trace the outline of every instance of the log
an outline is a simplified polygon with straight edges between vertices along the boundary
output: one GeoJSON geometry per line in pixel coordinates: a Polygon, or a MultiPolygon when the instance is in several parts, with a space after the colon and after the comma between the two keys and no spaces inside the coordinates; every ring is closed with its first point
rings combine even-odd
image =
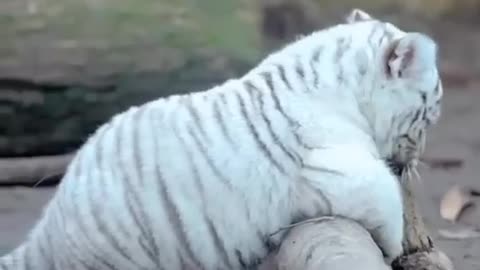
{"type": "Polygon", "coordinates": [[[17,0],[13,1],[0,1],[0,112],[0,157],[51,155],[63,154],[77,149],[94,130],[113,115],[129,107],[166,95],[202,90],[216,83],[245,72],[260,53],[261,44],[258,40],[256,21],[256,9],[250,1],[224,0],[204,0],[200,6],[189,1],[149,0],[74,0],[17,0]],[[227,20],[223,14],[229,14],[227,20]]]}
{"type": "Polygon", "coordinates": [[[449,258],[442,251],[435,247],[431,238],[428,233],[416,203],[412,181],[412,175],[402,172],[400,179],[404,200],[405,213],[404,217],[405,235],[403,243],[404,249],[404,254],[394,260],[391,266],[384,263],[382,252],[365,229],[355,221],[339,217],[322,217],[293,226],[287,233],[278,250],[270,254],[260,267],[260,270],[295,270],[299,269],[308,270],[320,269],[325,270],[348,270],[352,269],[365,270],[454,270],[453,265],[449,258]]]}
{"type": "Polygon", "coordinates": [[[35,187],[36,186],[48,184],[56,184],[61,178],[74,155],[74,153],[67,154],[54,156],[43,156],[27,158],[14,158],[0,159],[0,186],[20,185],[31,186],[35,187]]]}
{"type": "Polygon", "coordinates": [[[272,256],[261,266],[261,270],[315,270],[319,269],[324,270],[349,270],[353,269],[364,270],[390,270],[389,266],[386,265],[383,259],[382,253],[369,234],[362,226],[355,221],[338,217],[327,217],[316,221],[310,222],[296,226],[289,232],[283,240],[278,252],[272,256]]]}

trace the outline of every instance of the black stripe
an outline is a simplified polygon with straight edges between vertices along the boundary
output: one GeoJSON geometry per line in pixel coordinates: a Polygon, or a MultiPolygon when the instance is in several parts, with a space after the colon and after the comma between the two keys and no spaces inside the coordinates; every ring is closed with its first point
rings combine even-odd
{"type": "Polygon", "coordinates": [[[313,82],[314,90],[318,90],[319,86],[319,75],[317,69],[318,68],[314,65],[318,64],[318,62],[315,62],[312,57],[312,59],[309,62],[310,66],[313,76],[313,82]]]}
{"type": "MultiPolygon", "coordinates": [[[[64,254],[58,259],[60,267],[63,269],[64,265],[68,265],[68,269],[72,269],[73,270],[78,269],[74,266],[71,254],[72,253],[71,249],[69,245],[68,238],[70,234],[64,232],[63,236],[64,238],[62,239],[64,244],[63,249],[64,254]]],[[[49,217],[53,218],[54,223],[54,227],[59,228],[66,228],[65,221],[65,217],[64,219],[62,208],[60,203],[56,203],[54,207],[55,212],[51,213],[49,217]]],[[[29,261],[33,259],[29,258],[28,254],[25,254],[25,260],[29,261]]],[[[83,268],[87,270],[89,269],[87,268],[83,268]]]]}
{"type": "MultiPolygon", "coordinates": [[[[49,257],[51,256],[47,250],[49,249],[44,247],[44,242],[39,240],[37,242],[38,251],[40,255],[41,258],[47,261],[50,261],[49,257]]],[[[46,262],[46,263],[50,265],[50,263],[46,262]]],[[[45,232],[45,236],[47,233],[48,232],[45,232]]]]}
{"type": "Polygon", "coordinates": [[[244,259],[242,254],[240,250],[236,249],[235,251],[237,258],[238,261],[242,268],[243,269],[248,269],[248,264],[244,259]]]}
{"type": "Polygon", "coordinates": [[[304,87],[304,91],[310,91],[312,90],[310,85],[308,84],[306,80],[305,71],[303,65],[301,61],[302,59],[299,57],[297,57],[295,66],[296,65],[295,69],[300,81],[303,85],[304,87]]]}
{"type": "Polygon", "coordinates": [[[295,70],[297,74],[300,78],[301,81],[304,81],[305,79],[305,71],[301,62],[301,59],[297,57],[296,61],[295,70]]]}
{"type": "MultiPolygon", "coordinates": [[[[69,241],[70,245],[71,244],[68,250],[70,251],[70,254],[74,256],[77,262],[78,262],[82,265],[83,269],[90,270],[97,270],[98,267],[95,267],[88,263],[80,256],[73,250],[80,250],[80,254],[84,255],[83,250],[82,250],[77,246],[76,241],[76,240],[71,238],[71,235],[66,235],[66,239],[64,240],[69,241]]],[[[71,256],[70,259],[71,261],[71,256]]]]}
{"type": "MultiPolygon", "coordinates": [[[[160,257],[159,259],[160,252],[159,248],[155,240],[154,235],[154,231],[152,227],[152,221],[150,216],[146,214],[145,209],[145,205],[143,205],[138,193],[135,194],[136,200],[138,206],[139,214],[140,214],[143,226],[146,233],[145,239],[148,243],[148,247],[147,250],[150,257],[157,267],[160,267],[160,257]]],[[[136,163],[135,167],[138,168],[138,173],[137,178],[146,180],[145,179],[149,178],[148,176],[143,174],[141,163],[142,157],[141,153],[140,144],[143,141],[140,134],[142,130],[142,125],[141,127],[142,120],[147,120],[150,118],[141,118],[145,112],[147,108],[143,106],[134,116],[134,122],[138,125],[136,129],[134,129],[134,156],[135,156],[134,161],[136,163]]],[[[153,139],[154,137],[149,139],[153,139]]]]}
{"type": "MultiPolygon", "coordinates": [[[[288,156],[288,157],[293,163],[298,164],[300,158],[288,150],[285,145],[283,145],[278,136],[273,129],[272,124],[265,110],[265,106],[263,96],[260,92],[260,90],[254,86],[252,82],[246,81],[245,85],[248,91],[250,91],[252,95],[254,91],[256,93],[260,102],[261,114],[263,119],[266,123],[270,135],[273,139],[273,143],[282,150],[283,153],[288,156]]],[[[269,89],[273,89],[273,83],[272,74],[264,71],[261,75],[267,84],[269,89]]]]}
{"type": "MultiPolygon", "coordinates": [[[[393,132],[397,132],[397,129],[395,127],[397,120],[398,122],[398,117],[394,115],[391,120],[389,124],[391,125],[387,129],[386,137],[384,138],[390,139],[393,132]]],[[[377,138],[374,138],[375,143],[377,143],[377,138]]],[[[398,126],[400,126],[399,124],[398,126]]]]}
{"type": "Polygon", "coordinates": [[[410,123],[412,123],[409,125],[412,125],[418,121],[421,115],[422,111],[423,110],[419,109],[418,110],[417,109],[413,118],[410,123]]]}
{"type": "Polygon", "coordinates": [[[267,80],[267,83],[271,91],[272,98],[274,102],[275,106],[275,107],[282,115],[287,121],[289,125],[292,129],[298,128],[301,125],[288,115],[282,107],[281,103],[276,93],[276,89],[273,84],[273,81],[271,81],[267,80]]]}
{"type": "MultiPolygon", "coordinates": [[[[98,205],[93,205],[92,202],[93,198],[89,198],[88,202],[91,204],[87,207],[89,207],[91,211],[90,212],[91,217],[95,227],[99,230],[99,232],[103,234],[103,230],[106,230],[100,225],[98,225],[99,213],[97,210],[98,205]]],[[[92,256],[94,256],[96,260],[100,261],[103,264],[110,269],[117,269],[114,265],[110,263],[110,259],[106,260],[104,256],[100,256],[95,253],[96,252],[91,252],[92,256]]],[[[87,239],[92,239],[86,235],[91,233],[88,230],[88,229],[92,229],[89,226],[87,230],[86,232],[84,228],[83,230],[83,235],[79,237],[84,237],[87,239]]],[[[104,251],[104,247],[99,247],[101,248],[95,247],[96,251],[102,250],[100,251],[104,251]]],[[[90,195],[93,192],[89,192],[90,195]]],[[[81,218],[77,218],[78,221],[81,218]]],[[[87,241],[91,242],[92,241],[86,240],[87,241]]],[[[101,252],[104,254],[106,253],[101,252]]]]}
{"type": "Polygon", "coordinates": [[[324,48],[325,47],[321,46],[317,48],[316,48],[314,52],[313,51],[312,60],[315,63],[319,63],[320,59],[320,55],[321,57],[323,50],[324,52],[324,48]]]}
{"type": "MultiPolygon", "coordinates": [[[[97,204],[98,199],[93,196],[93,192],[89,192],[90,197],[88,201],[90,203],[92,219],[92,222],[96,228],[101,234],[106,241],[109,246],[108,247],[102,246],[102,250],[108,250],[112,249],[123,257],[128,261],[134,264],[132,257],[123,249],[118,241],[113,234],[110,233],[109,229],[103,219],[102,210],[103,208],[101,204],[97,204]]],[[[90,179],[101,181],[104,179],[101,179],[90,177],[90,179]]]]}
{"type": "Polygon", "coordinates": [[[434,93],[435,95],[439,95],[440,92],[441,82],[439,78],[437,81],[437,83],[434,89],[434,93]]]}
{"type": "MultiPolygon", "coordinates": [[[[200,152],[216,177],[220,179],[228,188],[230,190],[234,190],[230,182],[220,171],[215,165],[213,159],[209,155],[207,150],[191,127],[188,127],[188,131],[190,136],[192,137],[200,152]]],[[[205,210],[203,215],[211,236],[213,237],[213,241],[216,248],[216,251],[220,252],[228,269],[231,269],[227,252],[224,245],[220,239],[216,230],[209,217],[205,214],[205,210]]],[[[203,185],[202,187],[200,175],[195,168],[195,177],[200,188],[200,192],[202,196],[202,202],[205,202],[203,185]]],[[[191,162],[192,166],[196,168],[192,160],[191,162]]]]}
{"type": "MultiPolygon", "coordinates": [[[[191,150],[191,147],[187,145],[187,144],[176,128],[174,129],[181,144],[185,152],[185,156],[187,157],[189,166],[189,171],[193,172],[193,178],[194,178],[196,187],[199,192],[201,199],[203,205],[206,201],[205,196],[205,190],[202,184],[201,176],[195,163],[194,159],[194,155],[191,150]]],[[[213,240],[217,250],[221,253],[228,270],[233,268],[230,263],[227,250],[222,242],[220,237],[214,227],[214,225],[210,218],[203,211],[203,216],[206,223],[213,238],[213,240]]],[[[206,161],[210,166],[218,178],[222,179],[225,184],[231,189],[233,188],[228,180],[221,173],[214,165],[213,159],[208,155],[208,151],[205,147],[201,142],[194,132],[190,126],[188,129],[190,136],[194,139],[196,144],[199,148],[200,154],[201,152],[206,161]]],[[[246,208],[247,220],[250,220],[250,214],[246,208]]]]}
{"type": "MultiPolygon", "coordinates": [[[[182,245],[184,250],[191,261],[195,264],[195,268],[191,269],[204,269],[201,263],[196,256],[191,248],[189,243],[190,243],[185,231],[186,227],[182,220],[180,211],[178,210],[177,206],[170,195],[165,179],[158,164],[155,168],[155,179],[157,179],[157,191],[162,201],[166,211],[169,218],[169,221],[173,223],[171,227],[179,245],[182,245]]],[[[191,165],[193,155],[188,152],[186,156],[191,165]]],[[[155,160],[159,160],[158,151],[153,151],[155,160]]],[[[158,142],[157,140],[154,140],[154,149],[159,149],[158,142]]],[[[183,256],[179,256],[181,260],[182,266],[183,268],[183,256]]],[[[177,136],[181,143],[183,143],[181,136],[177,136]]],[[[196,168],[190,170],[197,174],[196,168]]],[[[189,150],[184,144],[183,147],[184,149],[189,150]]],[[[198,189],[202,192],[201,184],[198,189]]],[[[176,130],[175,125],[173,125],[174,132],[176,130]]],[[[152,134],[156,134],[154,130],[152,130],[152,134]]],[[[197,176],[194,180],[198,181],[197,176]]]]}
{"type": "Polygon", "coordinates": [[[221,180],[228,188],[228,189],[233,190],[232,184],[231,183],[229,179],[222,174],[222,173],[215,164],[214,160],[209,154],[207,149],[194,131],[190,125],[188,128],[188,132],[189,134],[193,139],[197,147],[207,163],[210,168],[217,178],[221,180]]]}
{"type": "Polygon", "coordinates": [[[242,97],[236,92],[236,97],[239,103],[242,115],[245,121],[250,132],[254,138],[254,140],[261,151],[265,156],[282,174],[287,175],[287,173],[283,167],[279,164],[277,162],[273,157],[272,153],[269,150],[266,144],[261,140],[258,132],[252,122],[252,121],[249,116],[246,107],[246,105],[242,97]]]}
{"type": "MultiPolygon", "coordinates": [[[[76,236],[85,240],[84,247],[88,246],[89,252],[93,257],[97,261],[104,265],[108,269],[113,270],[117,270],[112,264],[107,261],[101,256],[99,256],[96,252],[92,252],[92,246],[91,246],[94,242],[90,236],[91,234],[89,230],[89,226],[86,225],[84,221],[83,216],[79,215],[73,215],[72,218],[74,223],[78,226],[79,232],[80,233],[76,236]]],[[[78,156],[78,163],[76,164],[77,168],[76,172],[75,179],[79,179],[76,177],[81,177],[83,173],[87,173],[91,169],[85,166],[85,157],[83,156],[87,150],[92,145],[86,145],[81,153],[80,152],[81,156],[78,156]]],[[[80,208],[78,201],[74,199],[72,202],[74,208],[73,211],[75,213],[81,213],[80,208]]],[[[88,250],[82,249],[82,252],[86,252],[88,250]]],[[[82,207],[86,207],[85,205],[82,207]]]]}
{"type": "Polygon", "coordinates": [[[426,104],[427,98],[427,94],[423,92],[421,94],[420,92],[422,103],[425,104],[426,104]]]}
{"type": "Polygon", "coordinates": [[[400,131],[402,127],[408,127],[410,126],[410,122],[408,122],[412,117],[413,116],[413,112],[408,112],[406,115],[398,118],[397,117],[398,121],[398,126],[400,131]],[[408,123],[408,125],[405,124],[408,123]]]}
{"type": "MultiPolygon", "coordinates": [[[[95,246],[91,247],[94,242],[91,237],[91,232],[90,234],[91,227],[84,222],[86,220],[80,215],[74,215],[71,217],[75,220],[71,221],[78,226],[79,232],[78,238],[81,238],[85,240],[83,247],[80,252],[87,252],[86,247],[88,246],[89,253],[92,255],[93,259],[99,262],[104,265],[108,269],[114,270],[116,269],[111,263],[104,259],[104,257],[98,255],[98,248],[95,246]]],[[[88,147],[93,147],[89,144],[83,149],[86,149],[82,152],[82,156],[79,157],[79,162],[81,163],[75,164],[79,167],[77,172],[79,177],[86,173],[89,173],[93,171],[93,168],[88,168],[85,163],[86,159],[85,155],[85,151],[88,151],[88,147]]],[[[73,213],[81,213],[80,207],[85,207],[90,208],[91,204],[84,205],[80,206],[77,200],[73,200],[73,213]]],[[[77,240],[72,240],[73,242],[77,240]]]]}
{"type": "MultiPolygon", "coordinates": [[[[120,164],[119,169],[126,185],[125,195],[126,197],[127,207],[137,227],[141,231],[141,236],[138,240],[138,243],[142,249],[152,262],[158,265],[159,263],[158,249],[153,239],[153,230],[148,226],[149,222],[149,218],[146,214],[142,204],[139,191],[135,189],[136,185],[131,182],[133,181],[125,170],[129,166],[120,164]],[[148,245],[143,242],[147,241],[148,245]]],[[[146,108],[144,106],[137,111],[133,112],[132,122],[133,128],[133,134],[132,141],[130,142],[133,147],[133,156],[132,160],[133,164],[128,164],[134,166],[133,173],[137,175],[134,176],[138,182],[138,186],[143,187],[145,178],[143,180],[140,161],[140,153],[141,149],[139,149],[140,138],[139,134],[140,128],[141,117],[146,108]]],[[[121,138],[117,138],[118,148],[118,152],[125,148],[120,147],[122,142],[121,138]]],[[[132,129],[126,129],[125,132],[132,132],[132,129]]],[[[122,129],[118,133],[119,137],[122,131],[122,129]]],[[[118,156],[122,156],[120,152],[118,156]]]]}
{"type": "Polygon", "coordinates": [[[37,238],[38,251],[41,253],[41,256],[43,260],[42,264],[49,268],[54,269],[55,269],[55,256],[52,256],[51,249],[52,251],[53,247],[51,241],[51,237],[50,230],[48,229],[44,229],[42,235],[43,239],[41,238],[37,238]]]}
{"type": "MultiPolygon", "coordinates": [[[[296,129],[300,128],[300,124],[287,114],[283,108],[279,99],[276,92],[276,88],[274,87],[272,82],[271,86],[269,83],[270,91],[271,89],[271,94],[275,107],[287,121],[295,137],[296,142],[303,147],[307,149],[311,149],[311,147],[307,146],[301,139],[298,133],[296,133],[296,129]]],[[[268,85],[268,80],[267,83],[268,85]]]]}
{"type": "Polygon", "coordinates": [[[311,185],[310,183],[316,182],[314,181],[309,179],[304,176],[301,176],[300,179],[305,182],[305,184],[309,186],[311,190],[317,194],[317,197],[323,201],[326,205],[327,210],[326,211],[325,215],[332,215],[333,213],[333,206],[331,202],[322,190],[311,185]]]}
{"type": "MultiPolygon", "coordinates": [[[[230,135],[228,131],[227,125],[226,125],[224,117],[219,104],[218,105],[218,100],[215,100],[213,104],[214,116],[218,123],[219,123],[220,129],[223,135],[231,146],[236,149],[237,149],[237,145],[236,143],[230,135]]],[[[219,96],[223,97],[223,93],[219,96]]]]}
{"type": "Polygon", "coordinates": [[[344,67],[341,62],[341,60],[348,49],[351,43],[351,36],[347,41],[346,39],[342,37],[337,42],[337,50],[335,56],[335,60],[338,64],[338,71],[337,78],[340,83],[344,81],[345,80],[344,71],[344,67]]]}
{"type": "Polygon", "coordinates": [[[422,109],[422,121],[426,121],[428,120],[427,117],[427,109],[428,108],[424,107],[422,109]]]}
{"type": "MultiPolygon", "coordinates": [[[[120,215],[113,215],[109,218],[113,220],[112,223],[116,225],[119,230],[119,233],[122,237],[122,241],[131,241],[132,238],[130,230],[126,228],[123,220],[120,215]]],[[[141,266],[135,259],[128,255],[128,252],[126,252],[121,248],[120,243],[113,239],[118,244],[114,244],[117,248],[121,255],[133,264],[138,268],[141,269],[141,266]]],[[[121,122],[119,127],[112,131],[115,136],[114,140],[112,140],[113,145],[112,146],[114,151],[117,151],[119,154],[121,150],[117,147],[122,143],[119,141],[115,141],[117,137],[117,133],[122,131],[121,128],[122,125],[121,122]]],[[[114,174],[113,178],[116,179],[116,178],[121,179],[126,177],[120,173],[120,174],[115,169],[110,172],[114,174]]],[[[109,195],[105,193],[105,189],[101,189],[103,190],[102,197],[106,198],[109,195]]],[[[114,235],[110,235],[111,238],[114,238],[114,235]]],[[[115,156],[118,157],[118,155],[115,156]]],[[[113,124],[112,127],[113,129],[113,124]]]]}
{"type": "Polygon", "coordinates": [[[362,76],[366,75],[366,74],[368,71],[368,56],[364,50],[360,51],[357,51],[355,55],[355,63],[357,67],[359,75],[362,76]]]}
{"type": "Polygon", "coordinates": [[[426,126],[430,126],[432,122],[432,119],[431,121],[430,117],[427,116],[427,113],[430,112],[431,108],[432,109],[431,106],[428,110],[428,112],[426,108],[424,111],[423,119],[425,122],[426,126]]]}
{"type": "MultiPolygon", "coordinates": [[[[117,225],[123,240],[125,240],[130,241],[132,237],[129,229],[127,229],[125,223],[124,225],[124,220],[121,219],[119,215],[112,215],[110,218],[114,220],[113,224],[117,225]]],[[[121,145],[121,142],[117,140],[118,136],[117,135],[118,132],[121,132],[121,122],[119,126],[114,126],[112,122],[111,128],[113,129],[112,132],[114,136],[115,137],[107,142],[112,143],[113,151],[116,151],[115,157],[112,157],[118,162],[118,158],[120,153],[120,148],[117,147],[121,145]]],[[[111,172],[116,176],[113,176],[114,179],[119,178],[117,179],[121,179],[125,177],[121,175],[120,176],[117,170],[111,170],[111,172]]],[[[102,196],[107,197],[107,194],[103,193],[102,196]]],[[[100,166],[100,164],[96,165],[100,166]]],[[[105,191],[105,189],[102,190],[105,191]]],[[[132,262],[134,262],[133,259],[132,262]]],[[[100,160],[102,159],[97,159],[100,160]]]]}
{"type": "Polygon", "coordinates": [[[213,237],[213,241],[215,246],[215,249],[220,252],[220,255],[223,259],[226,265],[227,269],[232,269],[226,248],[225,247],[224,243],[219,235],[213,223],[210,218],[206,215],[204,213],[204,218],[205,218],[210,235],[213,237]]]}
{"type": "Polygon", "coordinates": [[[412,146],[415,146],[416,144],[415,140],[414,140],[407,134],[403,135],[400,137],[404,139],[412,146]]]}
{"type": "MultiPolygon", "coordinates": [[[[66,243],[66,250],[67,248],[69,252],[70,250],[70,255],[73,255],[78,262],[82,265],[84,269],[89,270],[95,270],[94,266],[89,265],[73,251],[76,250],[74,249],[79,250],[79,249],[76,242],[76,238],[72,240],[72,234],[70,234],[66,233],[65,236],[64,243],[66,243]]],[[[60,228],[65,228],[69,225],[67,225],[65,216],[62,214],[66,213],[68,213],[64,210],[63,205],[59,200],[55,201],[57,202],[55,206],[57,211],[57,213],[59,220],[60,228]]],[[[65,259],[70,263],[74,263],[72,261],[73,258],[70,256],[66,257],[65,255],[65,259]]]]}
{"type": "Polygon", "coordinates": [[[338,61],[342,58],[346,51],[345,52],[346,44],[346,39],[343,37],[342,37],[337,40],[336,48],[335,59],[337,61],[338,61]]]}
{"type": "MultiPolygon", "coordinates": [[[[44,241],[43,242],[46,246],[47,247],[44,246],[40,249],[44,252],[43,256],[45,265],[54,269],[56,268],[56,257],[52,255],[51,250],[54,250],[54,246],[52,243],[54,236],[52,236],[52,230],[48,229],[44,229],[43,232],[44,241]]],[[[51,218],[48,222],[50,223],[51,218]]]]}
{"type": "MultiPolygon", "coordinates": [[[[277,64],[275,65],[280,75],[280,78],[287,88],[288,90],[293,91],[293,88],[286,75],[286,72],[284,67],[280,64],[277,64]]],[[[273,85],[272,83],[271,89],[273,89],[273,85]]]]}
{"type": "Polygon", "coordinates": [[[109,126],[104,126],[99,129],[96,133],[96,137],[95,146],[94,150],[96,154],[96,166],[97,164],[99,170],[102,170],[103,168],[102,151],[103,147],[102,142],[103,144],[103,138],[107,132],[111,127],[111,125],[107,125],[109,126]]]}
{"type": "MultiPolygon", "coordinates": [[[[125,193],[127,209],[132,218],[135,225],[141,232],[141,236],[138,237],[137,241],[143,252],[155,263],[156,261],[154,255],[146,246],[144,242],[146,237],[149,237],[142,223],[142,221],[137,212],[137,211],[141,211],[135,208],[135,205],[139,205],[134,190],[130,189],[134,187],[131,184],[126,191],[125,189],[125,193]]],[[[125,182],[128,182],[125,177],[125,182]]],[[[122,174],[126,174],[123,171],[122,174]]]]}
{"type": "Polygon", "coordinates": [[[270,90],[275,107],[282,115],[287,121],[289,126],[293,129],[297,128],[301,125],[300,124],[288,115],[282,107],[282,105],[277,95],[276,89],[273,84],[273,80],[272,75],[271,73],[264,73],[263,75],[268,87],[270,90]]]}
{"type": "MultiPolygon", "coordinates": [[[[99,199],[94,196],[94,192],[89,192],[92,214],[93,219],[92,222],[101,233],[104,238],[110,246],[112,248],[127,261],[133,264],[137,267],[140,267],[134,260],[125,250],[114,234],[111,233],[106,222],[104,220],[102,213],[102,209],[104,209],[102,204],[97,204],[98,200],[99,199]]],[[[100,134],[98,134],[94,149],[96,158],[96,165],[101,171],[103,166],[103,145],[105,142],[104,137],[111,127],[111,125],[102,130],[100,134]]],[[[92,174],[87,180],[93,181],[89,185],[98,187],[97,189],[101,194],[101,198],[108,198],[108,194],[106,192],[105,180],[100,173],[96,179],[92,174]]],[[[89,170],[90,174],[93,170],[89,170]]]]}
{"type": "Polygon", "coordinates": [[[190,97],[186,98],[187,104],[186,106],[190,114],[193,118],[194,120],[193,122],[198,130],[199,130],[203,137],[209,144],[211,141],[203,125],[203,123],[202,119],[199,114],[199,113],[193,103],[193,96],[188,96],[190,97]]]}

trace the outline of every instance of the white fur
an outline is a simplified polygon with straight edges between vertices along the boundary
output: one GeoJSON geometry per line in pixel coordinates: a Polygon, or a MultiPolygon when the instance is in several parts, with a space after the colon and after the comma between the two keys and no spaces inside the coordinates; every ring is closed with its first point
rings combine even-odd
{"type": "MultiPolygon", "coordinates": [[[[96,256],[102,257],[118,269],[181,269],[182,264],[193,264],[195,260],[208,269],[241,269],[239,254],[247,264],[252,264],[269,252],[264,242],[271,233],[296,221],[320,215],[340,215],[358,220],[368,229],[390,260],[401,253],[403,229],[401,196],[397,180],[386,165],[385,159],[399,156],[399,151],[405,151],[399,136],[410,132],[411,127],[403,124],[422,104],[419,98],[420,90],[428,94],[427,102],[434,104],[438,98],[433,91],[438,80],[433,42],[422,35],[405,33],[389,24],[367,19],[363,16],[352,16],[348,23],[314,33],[272,54],[242,78],[230,80],[207,91],[157,100],[119,115],[96,132],[79,152],[69,169],[55,197],[26,242],[15,253],[0,260],[0,266],[12,264],[12,258],[21,257],[25,249],[39,270],[47,270],[52,261],[57,269],[85,269],[84,264],[94,264],[99,270],[108,269],[96,256]],[[275,63],[286,67],[286,75],[293,86],[292,92],[274,73],[274,90],[285,113],[296,123],[292,125],[279,111],[262,73],[275,71],[275,63]],[[286,173],[281,173],[260,149],[244,119],[242,108],[246,110],[257,132],[286,173]],[[282,145],[299,156],[296,161],[289,160],[269,134],[259,108],[261,104],[282,145]],[[101,220],[131,260],[114,249],[93,217],[94,213],[107,216],[101,220]],[[177,223],[163,195],[163,190],[172,199],[183,223],[181,231],[189,243],[185,243],[175,234],[177,223]],[[234,141],[230,142],[222,134],[214,107],[219,105],[234,141]],[[415,52],[413,61],[389,58],[387,52],[397,44],[391,41],[400,41],[397,54],[405,56],[405,49],[415,52]],[[39,243],[49,247],[55,255],[47,258],[39,254],[39,243]],[[129,201],[143,220],[140,227],[128,209],[129,201]],[[339,60],[335,58],[341,38],[348,47],[339,60]],[[298,62],[305,70],[305,80],[299,79],[295,69],[298,62]],[[260,91],[251,93],[245,90],[245,81],[252,82],[260,91]],[[196,109],[202,128],[188,109],[189,102],[196,109]],[[312,56],[321,47],[319,62],[311,63],[312,56]],[[142,245],[152,252],[157,245],[160,253],[150,257],[142,245]],[[315,74],[311,67],[319,74],[319,84],[314,86],[315,74]],[[82,224],[90,229],[87,236],[82,231],[82,224]],[[136,167],[136,154],[140,154],[140,167],[136,167]],[[210,226],[217,232],[219,239],[215,239],[210,226]],[[219,250],[217,240],[221,242],[224,251],[219,250]],[[103,155],[99,164],[98,149],[103,155]],[[189,248],[197,259],[190,258],[189,248]],[[298,145],[296,139],[300,138],[304,145],[298,145]],[[388,31],[393,39],[384,38],[388,31]],[[201,151],[208,148],[208,157],[201,151]],[[391,64],[390,75],[385,69],[391,64]],[[242,107],[238,97],[247,105],[242,107]],[[148,237],[141,233],[149,230],[148,237]],[[212,170],[211,162],[218,171],[212,170]]],[[[433,123],[437,116],[436,111],[429,115],[433,123]]],[[[427,127],[420,123],[414,133],[427,127]]],[[[25,269],[19,266],[7,269],[25,269]]]]}

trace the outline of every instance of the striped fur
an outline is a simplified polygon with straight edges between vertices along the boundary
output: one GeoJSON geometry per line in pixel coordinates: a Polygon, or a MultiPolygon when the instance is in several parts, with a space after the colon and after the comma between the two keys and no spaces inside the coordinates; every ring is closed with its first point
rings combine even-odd
{"type": "Polygon", "coordinates": [[[55,195],[47,206],[43,215],[22,245],[0,260],[0,270],[112,270],[143,269],[147,270],[196,269],[252,269],[282,237],[269,237],[273,232],[294,222],[320,215],[340,215],[360,221],[371,233],[388,258],[392,259],[402,251],[401,242],[403,233],[401,196],[397,182],[386,164],[387,159],[404,164],[416,159],[423,149],[426,128],[439,118],[442,89],[436,66],[436,45],[431,39],[421,34],[403,32],[391,24],[373,19],[367,14],[356,10],[347,19],[346,23],[313,33],[272,54],[241,78],[233,79],[206,91],[163,98],[129,110],[116,116],[97,130],[77,153],[55,195]]]}

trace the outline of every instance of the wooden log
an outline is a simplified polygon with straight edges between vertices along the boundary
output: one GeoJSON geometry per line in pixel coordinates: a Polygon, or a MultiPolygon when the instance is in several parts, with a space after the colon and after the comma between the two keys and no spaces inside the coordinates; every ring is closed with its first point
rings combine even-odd
{"type": "Polygon", "coordinates": [[[391,266],[386,264],[383,259],[382,253],[369,234],[364,228],[354,221],[338,217],[327,217],[321,218],[317,221],[307,222],[291,228],[282,242],[279,250],[270,254],[260,267],[261,270],[295,270],[299,269],[306,270],[341,270],[345,269],[372,270],[454,270],[453,265],[449,258],[435,246],[426,229],[415,199],[411,176],[403,173],[401,179],[402,190],[404,195],[405,221],[404,254],[394,260],[391,266]]]}
{"type": "Polygon", "coordinates": [[[14,158],[0,159],[0,186],[11,185],[16,185],[37,186],[42,184],[54,184],[61,178],[74,155],[73,153],[69,154],[54,156],[45,156],[26,158],[14,158]]]}
{"type": "Polygon", "coordinates": [[[338,217],[327,217],[317,221],[306,223],[295,227],[288,232],[276,254],[268,258],[266,262],[261,266],[260,270],[315,270],[319,269],[324,270],[349,270],[353,269],[364,270],[389,270],[390,268],[385,263],[381,252],[367,231],[359,224],[351,220],[338,217]]]}

